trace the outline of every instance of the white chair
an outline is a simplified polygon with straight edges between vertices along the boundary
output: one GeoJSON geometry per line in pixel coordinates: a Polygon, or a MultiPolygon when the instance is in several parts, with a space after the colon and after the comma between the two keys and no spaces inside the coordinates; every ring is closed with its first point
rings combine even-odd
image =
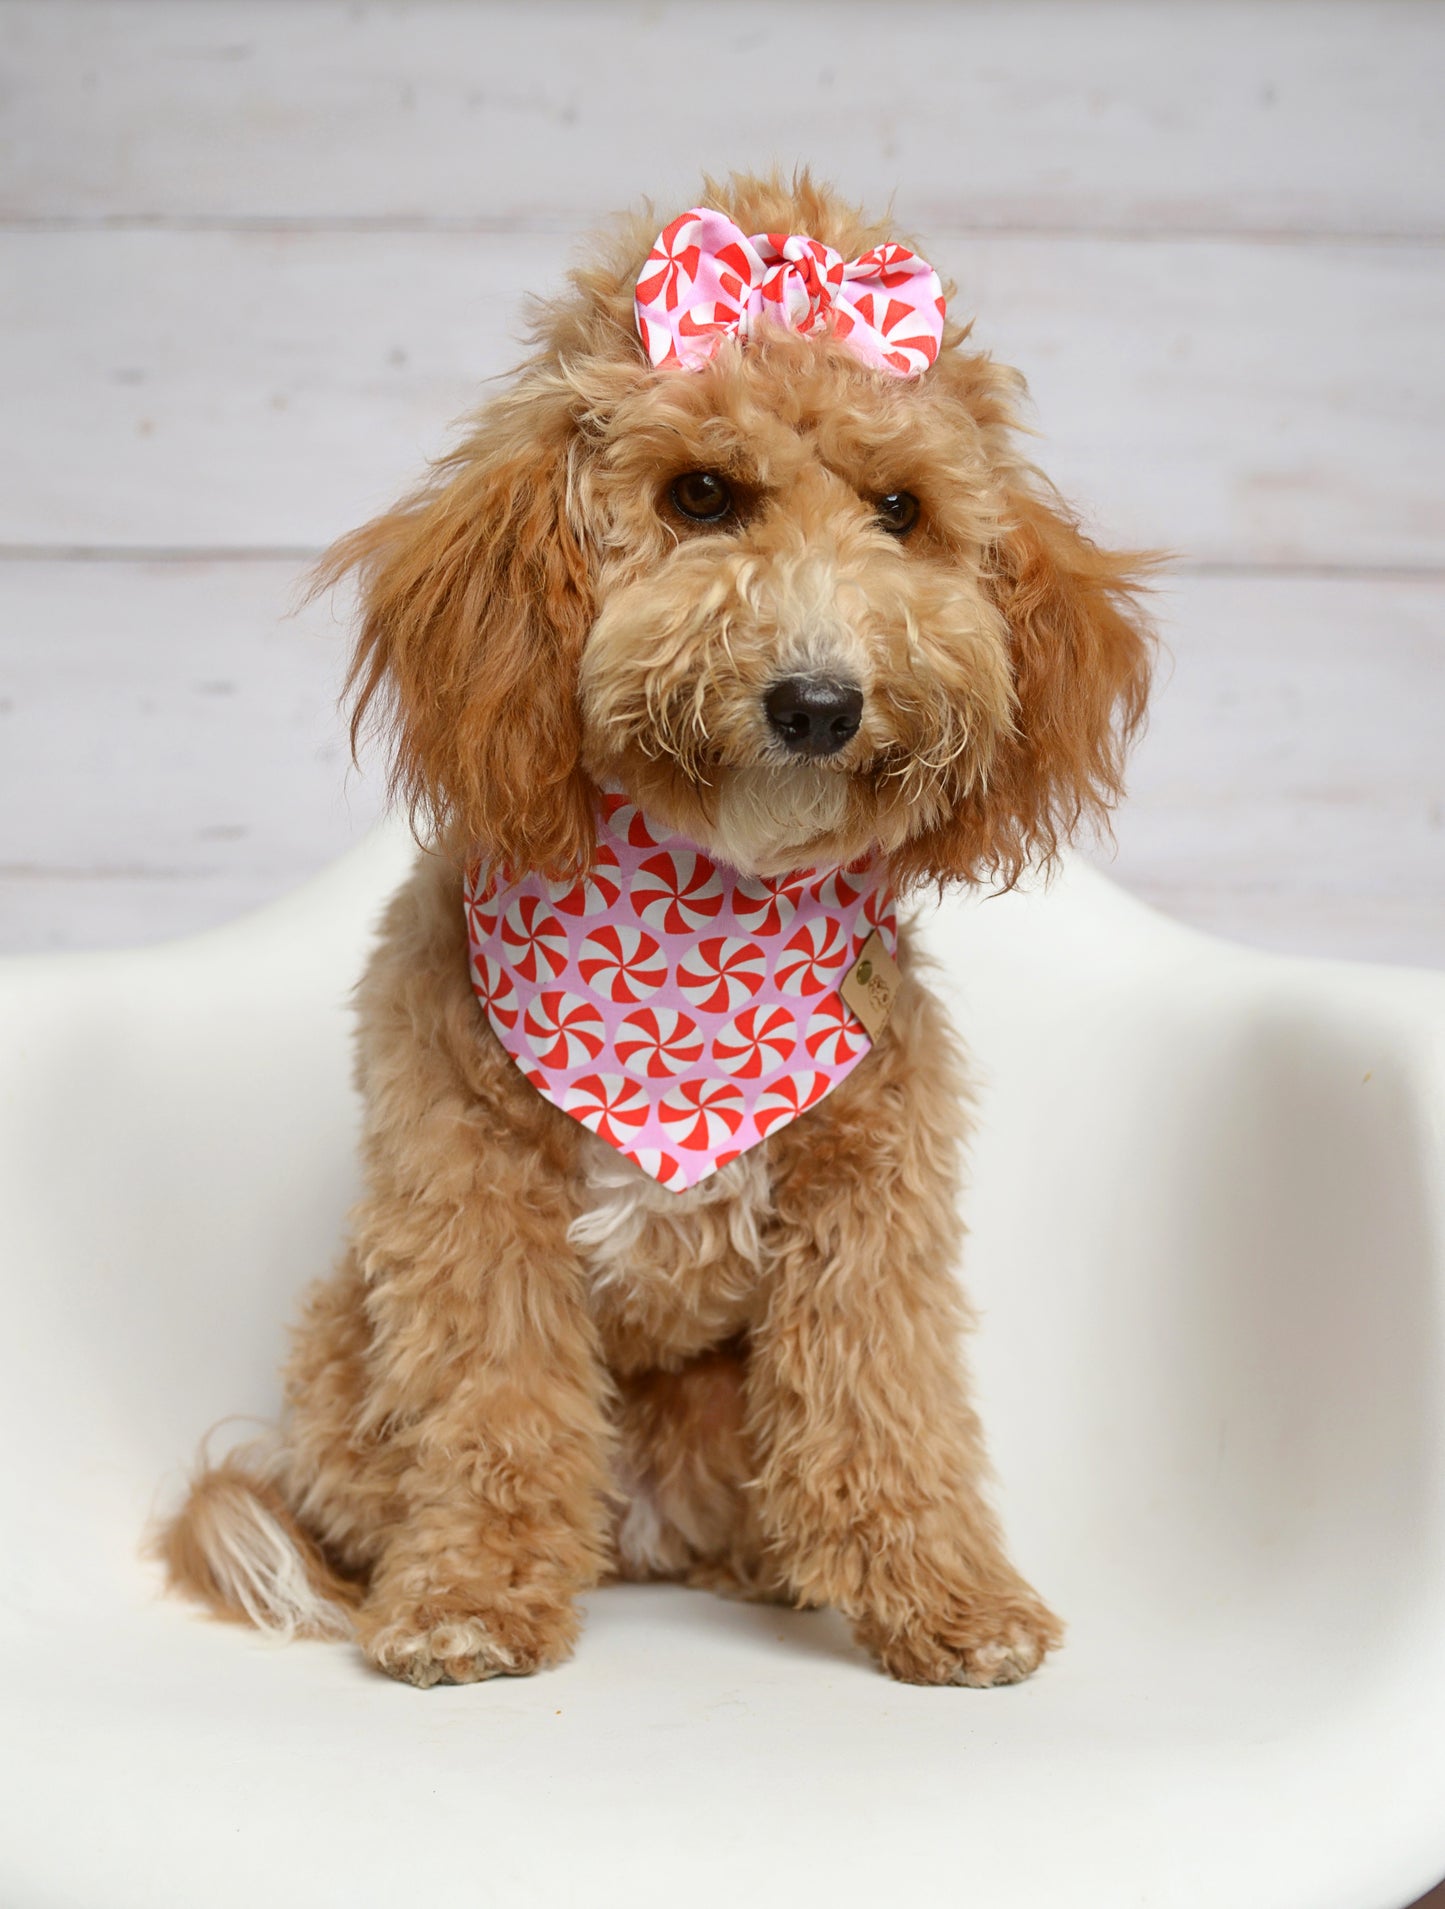
{"type": "Polygon", "coordinates": [[[373,1905],[966,1904],[972,1909],[1397,1909],[1445,1872],[1445,977],[1259,956],[1167,924],[1078,866],[1046,894],[949,904],[931,930],[981,1077],[967,1278],[982,1318],[972,1351],[1018,1559],[1070,1622],[1068,1647],[1026,1686],[990,1692],[901,1688],[873,1671],[832,1616],[747,1607],[672,1588],[614,1588],[594,1596],[575,1663],[534,1679],[420,1693],[370,1673],[346,1646],[275,1646],[163,1600],[136,1547],[159,1494],[174,1489],[202,1430],[225,1412],[271,1413],[284,1329],[300,1287],[329,1264],[354,1185],[347,995],[373,920],[409,851],[391,829],[294,897],[224,930],[146,951],[12,961],[0,967],[0,1406],[6,1462],[0,1496],[0,1903],[114,1909],[219,1909],[260,1903],[373,1905]]]}

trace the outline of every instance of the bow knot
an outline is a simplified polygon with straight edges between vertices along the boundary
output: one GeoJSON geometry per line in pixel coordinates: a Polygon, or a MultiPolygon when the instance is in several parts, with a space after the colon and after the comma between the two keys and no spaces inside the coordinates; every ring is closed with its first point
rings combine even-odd
{"type": "Polygon", "coordinates": [[[902,245],[886,242],[851,262],[810,236],[769,233],[747,237],[726,214],[696,207],[670,222],[655,242],[637,282],[635,305],[640,336],[654,366],[701,367],[728,335],[746,340],[764,317],[804,336],[829,331],[866,364],[897,376],[918,376],[935,361],[942,342],[945,307],[940,278],[930,265],[902,245]]]}

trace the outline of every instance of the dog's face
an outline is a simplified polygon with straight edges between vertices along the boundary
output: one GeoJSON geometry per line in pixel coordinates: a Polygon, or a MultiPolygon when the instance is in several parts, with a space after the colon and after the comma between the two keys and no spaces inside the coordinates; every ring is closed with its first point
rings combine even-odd
{"type": "MultiPolygon", "coordinates": [[[[881,846],[900,880],[1014,876],[1032,854],[1045,859],[1083,813],[1104,809],[1117,791],[1123,742],[1143,711],[1149,647],[1132,602],[1130,562],[1100,552],[1028,482],[1010,444],[1012,378],[948,333],[937,365],[909,380],[868,369],[839,342],[764,325],[744,344],[729,340],[702,370],[653,369],[631,326],[631,292],[654,229],[649,220],[603,264],[573,276],[577,295],[551,311],[539,356],[417,500],[338,546],[329,574],[361,566],[367,613],[357,662],[358,718],[381,692],[396,716],[399,785],[459,847],[554,871],[586,859],[598,782],[616,783],[661,820],[744,872],[763,874],[846,860],[881,846]]],[[[815,189],[742,181],[721,197],[743,230],[804,231],[851,257],[884,237],[815,189]]]]}
{"type": "Polygon", "coordinates": [[[593,466],[589,503],[603,537],[595,616],[579,671],[585,764],[595,776],[621,781],[648,810],[746,872],[770,874],[816,862],[847,861],[877,843],[890,852],[941,822],[982,785],[1015,711],[1006,622],[984,583],[992,521],[988,463],[969,415],[942,382],[904,381],[870,372],[841,345],[821,345],[775,327],[743,348],[733,341],[702,371],[655,374],[614,410],[593,466]]]}

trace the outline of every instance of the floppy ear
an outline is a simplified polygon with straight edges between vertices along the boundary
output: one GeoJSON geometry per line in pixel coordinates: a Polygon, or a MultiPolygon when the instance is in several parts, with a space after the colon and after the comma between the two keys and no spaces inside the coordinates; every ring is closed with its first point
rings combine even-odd
{"type": "Polygon", "coordinates": [[[326,587],[354,569],[359,578],[363,620],[347,683],[354,751],[364,728],[379,718],[393,745],[392,790],[408,803],[417,832],[426,830],[464,854],[480,849],[516,869],[562,873],[586,865],[594,844],[594,792],[580,765],[581,730],[576,695],[578,664],[594,611],[586,558],[566,510],[572,425],[563,407],[532,394],[525,381],[484,414],[469,440],[439,464],[431,482],[400,507],[338,542],[317,570],[317,587],[326,587]]]}
{"type": "Polygon", "coordinates": [[[1142,553],[1104,551],[1082,533],[1075,519],[1055,500],[1046,501],[1020,479],[1006,487],[1001,527],[989,558],[987,587],[1007,626],[1015,700],[1014,726],[997,743],[985,786],[972,792],[953,817],[905,849],[906,875],[941,881],[988,874],[1011,887],[1029,864],[1048,866],[1079,827],[1103,822],[1121,794],[1124,758],[1145,713],[1154,649],[1153,635],[1137,599],[1154,559],[1142,553]]]}

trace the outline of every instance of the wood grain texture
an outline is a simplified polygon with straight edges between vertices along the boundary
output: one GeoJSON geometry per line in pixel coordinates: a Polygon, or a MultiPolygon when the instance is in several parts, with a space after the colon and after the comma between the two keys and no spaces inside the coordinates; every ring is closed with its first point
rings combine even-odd
{"type": "Polygon", "coordinates": [[[0,570],[0,946],[26,950],[138,943],[214,925],[295,885],[357,840],[381,807],[377,788],[352,770],[336,704],[345,656],[344,610],[323,602],[296,612],[302,577],[296,562],[10,564],[0,570]]]}
{"type": "Polygon", "coordinates": [[[649,190],[666,200],[689,191],[699,170],[806,160],[870,203],[896,181],[901,216],[934,232],[948,228],[1445,235],[1437,171],[1439,80],[1445,29],[1439,8],[1406,4],[1153,4],[1153,0],[918,5],[872,0],[728,0],[724,6],[589,3],[353,5],[341,0],[270,6],[243,0],[13,0],[0,11],[0,78],[7,102],[0,154],[0,214],[27,219],[542,222],[569,231],[649,190]]]}
{"type": "MultiPolygon", "coordinates": [[[[131,232],[0,232],[0,403],[13,448],[0,465],[0,545],[314,549],[389,501],[448,440],[448,422],[484,396],[484,381],[517,361],[525,296],[559,289],[572,246],[556,234],[131,232]]],[[[934,248],[961,285],[955,309],[976,316],[978,340],[1030,378],[1041,433],[1039,461],[1110,537],[1173,548],[1189,563],[1423,568],[1445,564],[1445,498],[1438,477],[1445,423],[1445,247],[1021,239],[992,236],[934,248]]]]}
{"type": "MultiPolygon", "coordinates": [[[[0,627],[11,633],[0,661],[0,941],[14,949],[136,942],[211,924],[300,881],[350,845],[380,809],[379,775],[350,771],[336,701],[348,636],[348,605],[315,603],[296,614],[297,563],[237,561],[0,564],[0,627]]],[[[1111,871],[1143,897],[1194,923],[1296,951],[1445,963],[1445,794],[1440,773],[1439,714],[1445,707],[1445,582],[1187,577],[1169,583],[1158,606],[1173,660],[1136,762],[1111,871]]]]}
{"type": "Polygon", "coordinates": [[[1445,640],[1445,579],[1278,577],[1181,577],[1165,583],[1157,606],[1168,649],[1147,733],[1136,754],[1110,872],[1151,903],[1198,926],[1287,951],[1445,965],[1445,640]]]}

